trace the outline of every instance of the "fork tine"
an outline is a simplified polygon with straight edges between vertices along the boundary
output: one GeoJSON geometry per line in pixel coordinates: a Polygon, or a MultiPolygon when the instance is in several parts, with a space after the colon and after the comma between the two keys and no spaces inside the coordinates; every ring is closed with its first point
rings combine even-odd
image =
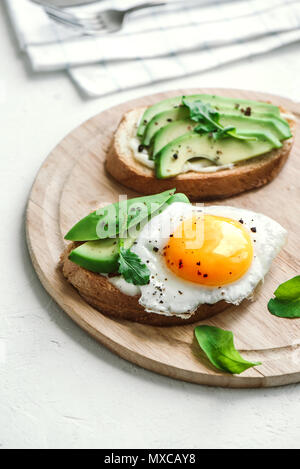
{"type": "Polygon", "coordinates": [[[51,19],[61,24],[72,27],[72,28],[83,29],[84,29],[83,25],[77,22],[67,20],[59,16],[53,14],[49,12],[48,15],[51,19]]]}
{"type": "Polygon", "coordinates": [[[68,27],[79,30],[83,33],[90,35],[92,35],[96,33],[100,33],[105,31],[105,29],[99,25],[99,27],[94,26],[90,27],[85,24],[85,23],[77,21],[75,22],[63,18],[55,15],[49,12],[50,13],[47,13],[50,18],[59,23],[68,27]]]}
{"type": "Polygon", "coordinates": [[[103,24],[104,23],[97,18],[95,17],[86,17],[84,18],[76,18],[80,21],[86,24],[88,23],[89,24],[99,24],[99,23],[103,24]]]}
{"type": "Polygon", "coordinates": [[[58,18],[65,22],[70,22],[73,24],[77,24],[80,26],[87,28],[93,28],[97,30],[105,29],[106,27],[100,17],[83,17],[81,18],[76,16],[72,14],[71,16],[68,12],[68,14],[64,15],[59,12],[59,14],[56,13],[57,9],[53,9],[53,13],[48,7],[46,11],[48,15],[55,19],[58,18]]]}
{"type": "Polygon", "coordinates": [[[99,18],[90,17],[80,18],[77,17],[77,19],[78,23],[85,27],[89,29],[101,30],[105,30],[108,29],[106,25],[103,21],[99,21],[99,18]]]}
{"type": "Polygon", "coordinates": [[[65,23],[70,23],[76,25],[78,25],[78,27],[85,27],[86,24],[88,24],[88,20],[83,18],[79,18],[74,15],[73,15],[69,17],[65,17],[59,14],[57,16],[57,14],[50,11],[47,11],[47,15],[55,20],[59,20],[65,23]]]}
{"type": "Polygon", "coordinates": [[[97,21],[89,21],[83,20],[85,21],[80,21],[80,24],[85,27],[98,30],[103,30],[107,29],[106,25],[97,21]]]}

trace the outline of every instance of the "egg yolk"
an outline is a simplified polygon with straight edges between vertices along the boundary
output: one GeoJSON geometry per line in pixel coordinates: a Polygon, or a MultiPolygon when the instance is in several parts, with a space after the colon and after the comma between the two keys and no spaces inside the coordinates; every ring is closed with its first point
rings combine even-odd
{"type": "Polygon", "coordinates": [[[186,220],[181,223],[169,239],[168,243],[164,248],[163,253],[168,268],[178,276],[188,281],[206,286],[222,286],[236,281],[242,277],[250,267],[253,257],[253,247],[250,233],[243,227],[241,223],[231,219],[205,214],[198,215],[186,220]]]}

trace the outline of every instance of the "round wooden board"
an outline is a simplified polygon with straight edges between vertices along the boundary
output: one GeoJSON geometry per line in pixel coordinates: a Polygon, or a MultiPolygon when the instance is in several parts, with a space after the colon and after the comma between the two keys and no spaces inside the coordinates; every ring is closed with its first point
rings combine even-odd
{"type": "Polygon", "coordinates": [[[255,302],[244,302],[240,307],[232,307],[204,323],[233,331],[236,345],[246,359],[257,361],[263,361],[263,365],[249,370],[238,377],[216,371],[201,354],[195,341],[193,331],[195,325],[166,328],[152,327],[124,321],[111,320],[89,306],[63,277],[58,266],[59,258],[65,246],[63,236],[75,222],[100,205],[116,201],[120,194],[137,195],[119,185],[106,174],[104,167],[105,155],[114,132],[124,112],[139,106],[149,105],[164,98],[182,94],[207,93],[258,100],[268,100],[300,115],[300,105],[281,97],[246,91],[222,89],[178,90],[145,97],[125,103],[101,113],[83,124],[66,137],[54,150],[46,160],[38,173],[28,202],[27,219],[27,240],[34,267],[44,287],[67,314],[83,328],[103,344],[123,358],[152,371],[178,379],[201,384],[229,387],[262,387],[277,386],[300,381],[300,319],[290,320],[276,318],[267,311],[267,304],[278,284],[300,273],[299,247],[300,229],[299,205],[300,197],[300,141],[298,136],[288,161],[279,176],[270,184],[264,187],[218,203],[251,209],[271,216],[289,230],[289,242],[275,261],[255,302]]]}

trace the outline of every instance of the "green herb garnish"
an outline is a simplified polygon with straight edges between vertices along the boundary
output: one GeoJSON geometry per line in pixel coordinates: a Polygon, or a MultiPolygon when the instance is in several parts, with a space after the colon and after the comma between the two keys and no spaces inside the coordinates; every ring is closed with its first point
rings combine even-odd
{"type": "Polygon", "coordinates": [[[218,140],[227,137],[231,137],[242,140],[256,140],[256,138],[254,137],[245,136],[238,134],[236,128],[232,126],[225,127],[220,124],[220,116],[219,112],[208,104],[206,104],[200,100],[193,101],[189,101],[184,96],[182,101],[185,106],[189,108],[190,112],[190,119],[198,123],[198,124],[193,130],[200,134],[211,134],[211,136],[214,140],[218,140]]]}
{"type": "Polygon", "coordinates": [[[203,325],[195,328],[195,336],[202,350],[203,350],[210,361],[215,367],[222,371],[234,374],[239,374],[252,367],[260,365],[262,363],[254,363],[244,360],[234,346],[233,333],[216,327],[203,325]]]}
{"type": "Polygon", "coordinates": [[[274,293],[275,298],[270,300],[268,304],[268,308],[270,313],[278,317],[287,318],[300,318],[300,276],[297,276],[280,285],[274,293]]]}
{"type": "Polygon", "coordinates": [[[150,272],[146,265],[142,263],[141,259],[134,253],[129,249],[124,249],[124,242],[121,238],[119,241],[119,268],[118,272],[123,276],[127,283],[131,283],[135,285],[144,285],[148,284],[150,277],[150,272]]]}

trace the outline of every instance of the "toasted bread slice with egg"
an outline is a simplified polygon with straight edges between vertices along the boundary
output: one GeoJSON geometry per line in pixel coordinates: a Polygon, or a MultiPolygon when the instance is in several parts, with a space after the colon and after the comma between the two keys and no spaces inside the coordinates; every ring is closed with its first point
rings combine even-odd
{"type": "MultiPolygon", "coordinates": [[[[283,146],[263,155],[240,163],[229,169],[206,173],[192,172],[181,174],[176,177],[167,179],[160,179],[156,178],[153,170],[145,166],[135,159],[130,143],[137,130],[137,123],[145,108],[140,108],[127,112],[124,116],[116,132],[109,151],[107,155],[106,166],[107,171],[120,183],[129,188],[146,195],[161,192],[176,187],[177,192],[184,192],[192,201],[200,201],[225,198],[262,186],[272,181],[280,171],[287,159],[293,146],[296,126],[296,119],[291,113],[288,120],[293,137],[283,142],[283,146]]],[[[282,112],[287,113],[287,111],[281,109],[282,112]]]]}
{"type": "Polygon", "coordinates": [[[199,306],[193,315],[187,319],[183,319],[177,316],[164,316],[159,314],[149,313],[140,305],[138,296],[128,296],[123,293],[112,284],[107,277],[87,270],[70,261],[68,257],[70,252],[79,244],[71,243],[66,249],[61,257],[61,265],[63,274],[68,281],[74,286],[85,301],[102,313],[112,318],[132,321],[155,326],[170,326],[190,324],[213,316],[223,311],[230,306],[224,300],[212,305],[203,305],[199,306]]]}

